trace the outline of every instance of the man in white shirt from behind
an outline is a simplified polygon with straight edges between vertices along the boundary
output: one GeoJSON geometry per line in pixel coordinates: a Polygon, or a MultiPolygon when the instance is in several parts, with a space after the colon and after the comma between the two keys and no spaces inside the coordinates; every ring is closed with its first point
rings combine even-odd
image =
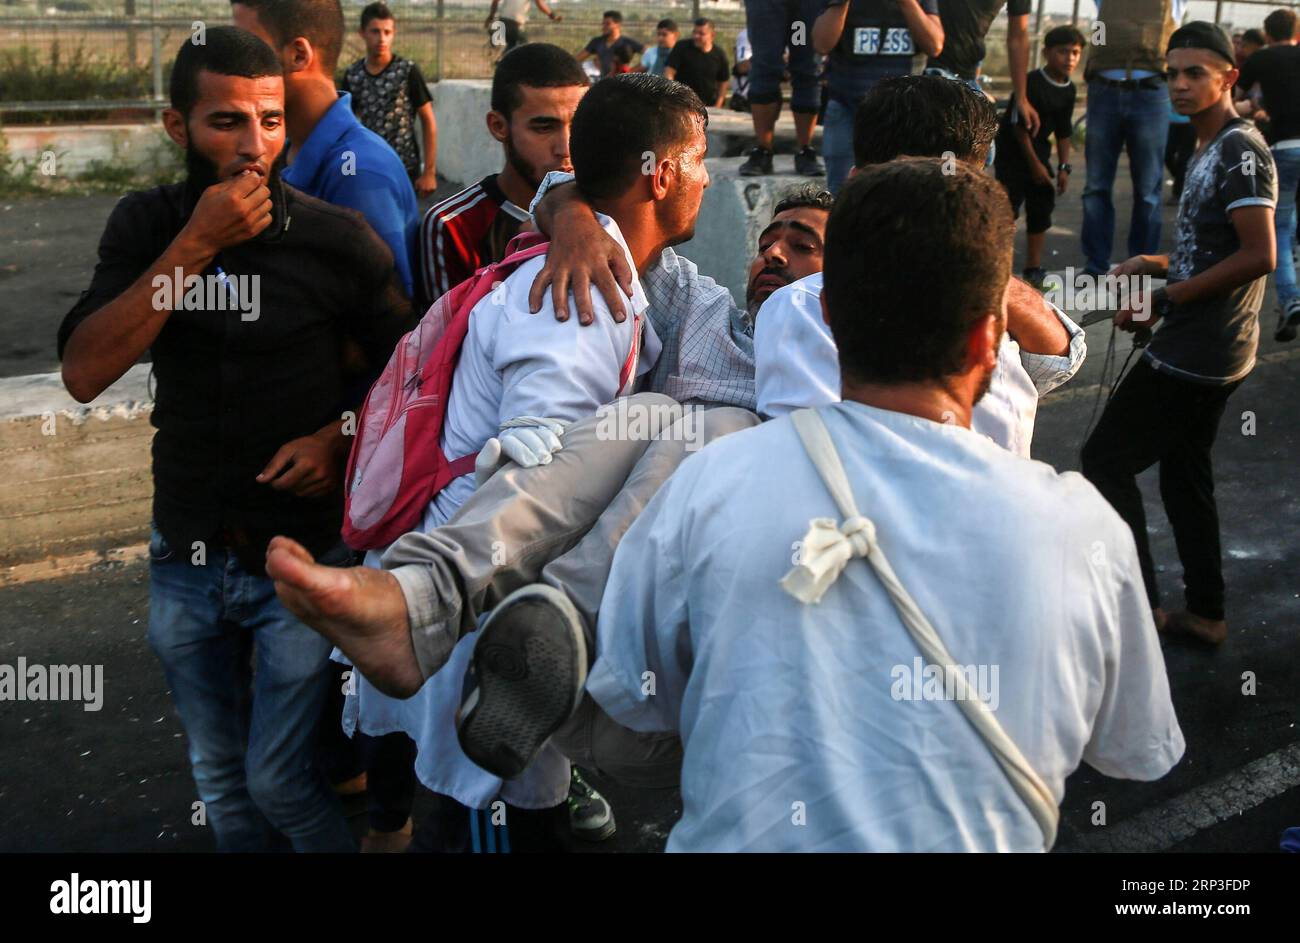
{"type": "Polygon", "coordinates": [[[990,710],[1059,804],[1067,776],[1084,760],[1109,776],[1148,780],[1165,775],[1185,748],[1129,530],[1083,477],[1020,458],[970,430],[972,411],[997,367],[1015,225],[998,184],[967,166],[945,175],[942,161],[910,159],[864,170],[841,192],[828,225],[823,296],[843,367],[843,402],[818,409],[845,467],[856,505],[873,526],[843,518],[787,416],[731,435],[686,460],[643,511],[618,546],[600,612],[597,659],[586,690],[615,721],[638,731],[681,731],[683,816],[670,835],[668,850],[784,850],[1035,851],[1045,846],[1038,822],[942,681],[934,684],[890,597],[863,553],[883,554],[990,710]],[[819,557],[800,543],[818,517],[840,527],[839,562],[819,603],[803,603],[781,585],[794,563],[813,568],[819,557]],[[917,283],[932,286],[924,306],[910,299],[917,283]],[[746,470],[744,488],[735,488],[735,471],[746,470]]]}

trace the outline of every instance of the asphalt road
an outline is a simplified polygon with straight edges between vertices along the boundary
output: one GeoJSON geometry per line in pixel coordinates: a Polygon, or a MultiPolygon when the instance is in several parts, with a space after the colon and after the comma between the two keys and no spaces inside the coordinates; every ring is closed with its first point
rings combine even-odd
{"type": "MultiPolygon", "coordinates": [[[[1300,553],[1295,536],[1300,518],[1300,429],[1293,407],[1300,384],[1300,348],[1277,345],[1271,338],[1273,297],[1269,290],[1261,365],[1230,401],[1215,451],[1231,637],[1217,652],[1170,645],[1165,653],[1178,713],[1189,746],[1185,758],[1167,778],[1147,784],[1112,781],[1084,767],[1069,780],[1058,849],[1065,851],[1274,851],[1282,828],[1300,824],[1300,631],[1300,553]],[[1254,414],[1255,435],[1242,434],[1247,411],[1254,414]],[[1242,693],[1251,678],[1255,693],[1242,693]]],[[[103,664],[105,683],[103,710],[91,713],[72,703],[0,702],[0,851],[207,850],[213,846],[205,828],[190,825],[194,788],[188,772],[184,742],[158,664],[144,641],[148,588],[144,565],[113,565],[66,579],[0,588],[0,663],[103,664]]],[[[0,376],[56,369],[51,341],[59,319],[88,279],[98,234],[113,199],[93,198],[0,203],[0,376]]],[[[1109,329],[1099,324],[1089,330],[1090,358],[1076,380],[1041,404],[1034,456],[1061,469],[1078,468],[1078,450],[1096,400],[1109,329]]],[[[681,807],[676,792],[640,793],[597,781],[615,807],[620,832],[596,851],[658,850],[681,807]]],[[[1159,505],[1153,473],[1143,479],[1155,551],[1167,597],[1177,604],[1178,566],[1171,535],[1159,505]]],[[[1048,268],[1077,264],[1078,191],[1063,200],[1048,245],[1048,268]]],[[[1121,166],[1119,205],[1126,208],[1126,172],[1121,166]]],[[[1121,359],[1129,341],[1119,340],[1121,359]]]]}

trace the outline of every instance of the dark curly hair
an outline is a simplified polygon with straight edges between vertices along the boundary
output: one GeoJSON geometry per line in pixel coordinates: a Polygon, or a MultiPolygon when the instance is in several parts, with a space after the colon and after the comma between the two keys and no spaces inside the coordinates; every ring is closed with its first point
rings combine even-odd
{"type": "Polygon", "coordinates": [[[941,157],[950,152],[960,161],[983,166],[998,129],[998,117],[993,103],[965,83],[940,76],[908,76],[887,78],[875,84],[859,104],[855,116],[853,142],[856,167],[882,163],[900,156],[941,157]]]}

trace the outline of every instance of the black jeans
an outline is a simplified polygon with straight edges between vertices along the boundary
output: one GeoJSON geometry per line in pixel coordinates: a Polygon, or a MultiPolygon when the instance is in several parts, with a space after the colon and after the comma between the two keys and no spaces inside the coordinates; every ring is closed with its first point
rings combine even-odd
{"type": "Polygon", "coordinates": [[[1112,398],[1082,452],[1082,471],[1129,525],[1134,535],[1150,606],[1160,606],[1141,493],[1135,477],[1158,461],[1161,496],[1172,528],[1183,572],[1187,610],[1206,619],[1224,619],[1224,585],[1221,568],[1220,531],[1214,492],[1211,452],[1228,398],[1242,381],[1220,386],[1197,384],[1159,372],[1139,359],[1112,398]]]}

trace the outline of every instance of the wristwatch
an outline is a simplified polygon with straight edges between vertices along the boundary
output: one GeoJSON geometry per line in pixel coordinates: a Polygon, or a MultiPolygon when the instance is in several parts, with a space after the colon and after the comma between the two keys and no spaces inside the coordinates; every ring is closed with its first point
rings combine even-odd
{"type": "Polygon", "coordinates": [[[1057,171],[1064,173],[1068,175],[1072,173],[1072,166],[1068,163],[1060,163],[1057,171]]]}

